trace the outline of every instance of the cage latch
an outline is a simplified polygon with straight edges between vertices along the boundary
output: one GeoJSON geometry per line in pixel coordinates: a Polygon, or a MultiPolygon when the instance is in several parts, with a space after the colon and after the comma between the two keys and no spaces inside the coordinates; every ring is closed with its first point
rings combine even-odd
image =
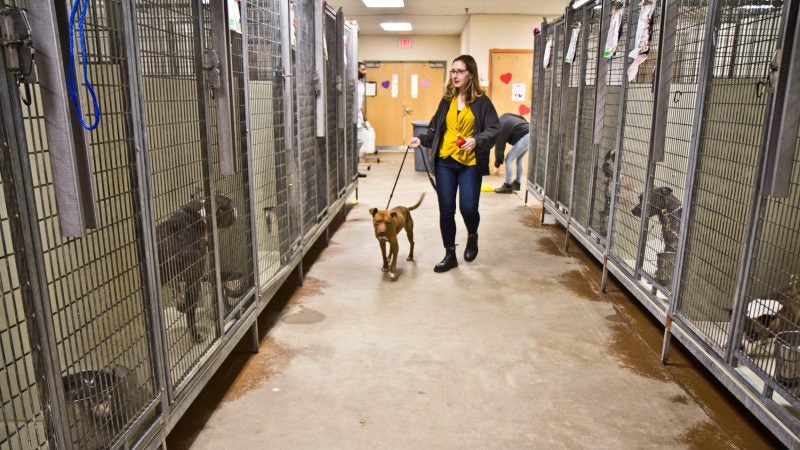
{"type": "Polygon", "coordinates": [[[207,48],[204,52],[203,57],[203,67],[206,72],[206,81],[211,89],[219,89],[221,85],[219,66],[219,59],[215,50],[211,48],[207,48]]]}
{"type": "Polygon", "coordinates": [[[0,45],[2,45],[5,56],[6,69],[15,76],[18,84],[25,83],[26,96],[23,100],[25,104],[30,104],[31,98],[29,84],[38,82],[34,60],[35,51],[32,44],[31,29],[26,13],[22,9],[9,7],[0,9],[0,45]]]}

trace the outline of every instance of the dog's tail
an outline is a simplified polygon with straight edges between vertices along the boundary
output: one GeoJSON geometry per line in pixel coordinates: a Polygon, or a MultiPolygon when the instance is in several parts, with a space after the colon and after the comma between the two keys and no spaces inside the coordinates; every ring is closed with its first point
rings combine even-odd
{"type": "Polygon", "coordinates": [[[409,207],[408,209],[411,210],[413,210],[419,207],[423,200],[425,196],[425,193],[423,192],[420,197],[419,201],[414,205],[409,207]]]}

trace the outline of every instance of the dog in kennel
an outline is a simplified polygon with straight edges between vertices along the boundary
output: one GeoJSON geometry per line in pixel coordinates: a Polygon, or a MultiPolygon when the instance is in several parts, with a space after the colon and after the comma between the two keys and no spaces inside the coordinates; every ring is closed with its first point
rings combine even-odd
{"type": "Polygon", "coordinates": [[[654,276],[657,282],[663,286],[667,287],[671,286],[678,243],[678,238],[680,234],[680,225],[682,213],[682,206],[680,200],[674,195],[671,188],[663,186],[651,188],[646,209],[643,204],[644,193],[640,194],[638,203],[630,212],[636,217],[650,217],[657,216],[661,227],[661,235],[664,246],[662,250],[656,254],[656,269],[654,276]]]}
{"type": "MultiPolygon", "coordinates": [[[[208,251],[208,236],[212,228],[210,219],[212,210],[211,200],[198,192],[193,196],[192,200],[182,206],[156,227],[161,285],[184,282],[185,288],[183,295],[179,295],[177,301],[177,310],[185,315],[189,331],[195,342],[200,343],[204,339],[198,329],[196,311],[200,297],[201,283],[206,280],[206,258],[208,251]]],[[[214,211],[219,229],[232,227],[237,220],[237,211],[231,198],[221,193],[216,193],[214,197],[214,211]]]]}
{"type": "Polygon", "coordinates": [[[776,338],[779,333],[785,332],[800,331],[800,281],[796,275],[792,275],[789,280],[788,285],[782,289],[776,290],[766,298],[757,298],[749,301],[743,318],[742,333],[744,340],[742,349],[750,353],[756,353],[759,347],[770,348],[765,343],[776,338]]]}

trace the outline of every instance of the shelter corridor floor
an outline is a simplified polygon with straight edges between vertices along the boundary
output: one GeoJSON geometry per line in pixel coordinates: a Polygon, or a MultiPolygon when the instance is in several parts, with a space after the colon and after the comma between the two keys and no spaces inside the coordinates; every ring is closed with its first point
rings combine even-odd
{"type": "MultiPolygon", "coordinates": [[[[781,446],[675,342],[668,366],[659,361],[663,328],[612,278],[607,294],[600,292],[601,267],[574,239],[564,253],[564,229],[559,225],[540,225],[538,203],[531,195],[526,206],[524,190],[513,194],[482,193],[480,203],[479,256],[469,264],[462,257],[467,233],[458,214],[458,267],[441,275],[431,269],[443,257],[436,197],[425,174],[414,170],[413,152],[409,152],[390,205],[413,205],[424,191],[427,197],[414,212],[415,261],[406,261],[409,247],[404,231],[399,237],[398,280],[393,282],[381,269],[381,257],[368,208],[385,208],[404,153],[383,153],[359,181],[357,202],[353,195],[327,246],[320,244],[308,254],[302,286],[292,276],[258,319],[261,338],[259,354],[248,353],[244,340],[224,364],[167,438],[167,449],[344,449],[589,448],[593,449],[644,448],[761,449],[781,446]]],[[[484,177],[485,185],[502,185],[502,174],[484,177]]]]}

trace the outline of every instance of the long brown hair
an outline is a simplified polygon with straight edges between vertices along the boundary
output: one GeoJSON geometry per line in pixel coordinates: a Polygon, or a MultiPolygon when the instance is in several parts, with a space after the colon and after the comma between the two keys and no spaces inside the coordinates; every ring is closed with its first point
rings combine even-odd
{"type": "MultiPolygon", "coordinates": [[[[471,74],[469,83],[465,88],[465,100],[467,104],[471,104],[479,97],[485,94],[484,90],[480,87],[477,63],[471,55],[460,55],[453,60],[453,62],[460,61],[465,64],[467,71],[471,74]]],[[[458,95],[458,89],[453,85],[452,76],[449,76],[444,97],[448,102],[458,95]]]]}

